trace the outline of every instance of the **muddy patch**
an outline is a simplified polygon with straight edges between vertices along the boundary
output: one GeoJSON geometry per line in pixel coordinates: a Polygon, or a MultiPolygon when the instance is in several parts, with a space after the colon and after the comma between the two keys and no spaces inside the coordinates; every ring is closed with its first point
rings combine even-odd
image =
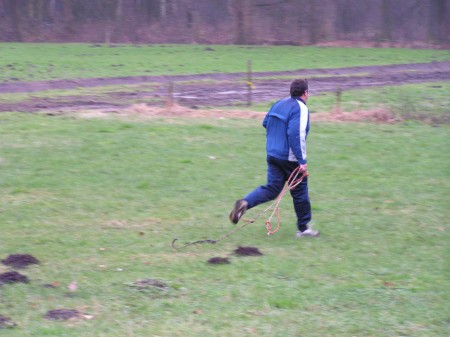
{"type": "MultiPolygon", "coordinates": [[[[106,114],[110,115],[135,114],[168,117],[192,117],[197,118],[217,116],[235,118],[233,110],[218,112],[210,110],[219,107],[232,107],[243,111],[235,115],[239,117],[258,118],[249,111],[244,111],[248,105],[248,86],[245,80],[246,74],[237,73],[233,74],[212,74],[156,77],[140,77],[66,80],[33,82],[0,83],[0,92],[20,92],[29,93],[56,89],[83,88],[116,84],[136,84],[133,90],[120,92],[113,91],[95,94],[82,92],[67,96],[41,97],[33,97],[29,95],[24,100],[0,102],[0,111],[42,112],[49,116],[64,114],[76,114],[89,111],[91,116],[106,114]],[[181,110],[166,108],[171,104],[186,107],[181,110]],[[167,87],[169,82],[174,84],[170,97],[167,87]],[[149,111],[149,106],[155,107],[154,111],[149,111]],[[210,80],[218,82],[213,86],[210,80]]],[[[252,102],[269,102],[280,97],[284,97],[292,79],[298,77],[310,77],[311,94],[316,95],[323,93],[384,86],[390,86],[411,83],[421,83],[437,81],[448,81],[450,77],[449,62],[435,62],[431,63],[340,68],[332,69],[314,69],[283,72],[253,73],[252,102]]],[[[263,109],[265,113],[269,107],[263,109]]]]}
{"type": "Polygon", "coordinates": [[[214,257],[212,258],[211,258],[207,261],[209,265],[210,264],[217,265],[226,264],[230,264],[230,262],[228,258],[218,257],[214,257]]]}
{"type": "Polygon", "coordinates": [[[155,296],[166,295],[170,293],[171,287],[166,283],[160,280],[153,279],[149,278],[145,278],[147,279],[138,280],[135,282],[126,284],[129,288],[147,294],[151,296],[155,296]]]}
{"type": "Polygon", "coordinates": [[[328,113],[315,113],[311,114],[311,120],[314,122],[364,122],[376,123],[389,124],[395,123],[401,121],[400,117],[395,116],[389,111],[380,107],[379,109],[363,110],[354,111],[350,112],[340,111],[336,111],[328,113]]]}
{"type": "Polygon", "coordinates": [[[1,260],[1,262],[5,265],[18,269],[25,268],[30,265],[35,264],[39,264],[39,260],[34,257],[34,256],[27,254],[11,254],[5,259],[1,260]]]}
{"type": "MultiPolygon", "coordinates": [[[[148,83],[163,83],[162,89],[166,94],[167,88],[167,83],[171,82],[184,83],[186,87],[199,82],[206,81],[201,87],[212,87],[208,80],[240,82],[246,87],[244,80],[247,76],[247,73],[211,73],[209,74],[179,75],[155,76],[136,76],[101,78],[69,79],[42,81],[20,82],[22,81],[0,83],[0,91],[4,93],[35,92],[53,90],[99,87],[103,86],[120,85],[137,85],[142,84],[148,86],[148,83]]],[[[319,75],[342,76],[354,77],[362,74],[377,75],[386,82],[390,79],[389,75],[398,80],[399,75],[403,75],[406,79],[419,80],[423,81],[422,77],[426,74],[434,80],[448,80],[449,62],[418,63],[373,66],[364,66],[324,69],[302,69],[289,71],[271,72],[253,72],[254,79],[269,77],[284,76],[292,78],[302,77],[311,77],[319,75]]],[[[221,91],[234,91],[236,90],[221,86],[221,91]]],[[[218,98],[216,97],[210,97],[211,102],[218,98]]],[[[195,96],[192,92],[188,92],[190,97],[195,96]]],[[[185,90],[183,95],[187,95],[185,90]]]]}
{"type": "Polygon", "coordinates": [[[72,309],[55,309],[57,310],[52,310],[48,311],[44,317],[45,319],[57,321],[61,321],[78,319],[83,317],[83,314],[76,310],[72,309]]]}
{"type": "Polygon", "coordinates": [[[153,279],[140,279],[142,280],[138,280],[132,284],[135,286],[135,287],[143,289],[144,288],[148,288],[167,289],[169,288],[168,284],[159,280],[153,279]]]}
{"type": "Polygon", "coordinates": [[[261,253],[257,247],[245,246],[239,246],[238,248],[234,250],[234,254],[238,256],[260,256],[265,254],[261,253]]]}
{"type": "Polygon", "coordinates": [[[156,279],[148,278],[144,278],[146,279],[141,279],[134,282],[125,284],[129,290],[138,292],[141,294],[148,296],[152,298],[164,298],[173,296],[177,296],[177,288],[170,285],[164,281],[156,279]]]}
{"type": "Polygon", "coordinates": [[[122,109],[118,109],[112,114],[111,109],[84,109],[76,114],[79,117],[88,119],[91,118],[98,118],[115,116],[120,117],[130,117],[143,119],[159,117],[164,118],[200,118],[223,119],[229,118],[258,119],[262,120],[266,113],[252,111],[243,109],[239,110],[206,109],[195,109],[175,104],[165,107],[152,106],[144,103],[139,104],[134,104],[128,107],[122,109]]]}
{"type": "Polygon", "coordinates": [[[15,271],[10,271],[12,272],[7,272],[0,274],[0,286],[4,284],[23,283],[28,283],[29,281],[28,277],[19,273],[15,271]]]}
{"type": "Polygon", "coordinates": [[[18,325],[14,322],[8,317],[6,317],[2,315],[0,315],[0,329],[3,328],[12,328],[16,326],[18,325]]]}

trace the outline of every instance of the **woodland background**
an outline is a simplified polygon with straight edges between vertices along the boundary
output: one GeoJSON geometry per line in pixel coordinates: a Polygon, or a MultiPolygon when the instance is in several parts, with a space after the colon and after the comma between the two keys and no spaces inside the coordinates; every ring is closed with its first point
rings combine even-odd
{"type": "Polygon", "coordinates": [[[429,47],[448,48],[450,43],[450,0],[444,0],[0,0],[0,41],[37,42],[143,43],[249,44],[298,45],[329,44],[369,44],[375,46],[429,47]]]}

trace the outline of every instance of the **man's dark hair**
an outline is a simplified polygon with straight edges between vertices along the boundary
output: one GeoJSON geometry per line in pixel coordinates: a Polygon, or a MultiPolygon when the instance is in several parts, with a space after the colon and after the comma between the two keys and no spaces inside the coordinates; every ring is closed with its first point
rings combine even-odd
{"type": "Polygon", "coordinates": [[[306,79],[296,79],[291,83],[290,90],[291,97],[298,97],[303,95],[308,89],[308,80],[306,79]]]}

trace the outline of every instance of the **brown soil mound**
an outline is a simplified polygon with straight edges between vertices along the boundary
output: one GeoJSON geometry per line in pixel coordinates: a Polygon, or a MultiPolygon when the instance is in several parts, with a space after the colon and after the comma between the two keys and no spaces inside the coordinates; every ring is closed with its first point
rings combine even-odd
{"type": "Polygon", "coordinates": [[[44,318],[51,320],[61,321],[79,318],[83,317],[82,316],[82,314],[76,310],[72,309],[55,309],[57,310],[52,310],[48,311],[44,318]]]}
{"type": "Polygon", "coordinates": [[[9,317],[7,317],[0,315],[0,329],[3,328],[12,328],[16,326],[16,322],[15,324],[9,317]]]}
{"type": "Polygon", "coordinates": [[[11,254],[5,259],[0,261],[5,265],[10,266],[14,268],[25,268],[29,265],[34,264],[39,264],[39,260],[32,256],[33,255],[25,254],[11,254]]]}
{"type": "Polygon", "coordinates": [[[216,257],[214,257],[208,260],[209,265],[210,264],[230,264],[230,262],[228,258],[216,257]]]}
{"type": "Polygon", "coordinates": [[[28,283],[29,281],[27,277],[27,276],[21,274],[15,271],[10,271],[12,272],[8,272],[0,274],[0,285],[4,284],[21,283],[28,283]]]}
{"type": "Polygon", "coordinates": [[[259,250],[258,248],[254,247],[247,247],[239,246],[235,251],[234,249],[234,253],[239,256],[258,256],[263,255],[259,250]]]}

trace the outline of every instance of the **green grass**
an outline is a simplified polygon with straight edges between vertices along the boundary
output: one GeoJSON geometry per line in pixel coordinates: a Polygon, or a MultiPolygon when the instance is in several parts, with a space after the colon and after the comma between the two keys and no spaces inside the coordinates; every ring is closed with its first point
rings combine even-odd
{"type": "MultiPolygon", "coordinates": [[[[448,124],[450,120],[450,98],[448,94],[450,90],[450,82],[428,82],[419,84],[409,84],[361,89],[346,90],[341,93],[340,102],[341,110],[346,112],[363,111],[378,109],[384,109],[391,112],[393,115],[406,120],[418,120],[430,122],[433,124],[448,124]]],[[[308,101],[308,105],[311,113],[322,112],[331,112],[337,107],[337,98],[336,93],[328,92],[315,95],[311,95],[308,101]]],[[[267,111],[275,101],[269,102],[259,102],[252,108],[261,111],[267,111]]]]}
{"type": "Polygon", "coordinates": [[[230,72],[246,72],[247,60],[252,60],[252,71],[281,71],[302,69],[410,63],[440,61],[450,61],[450,53],[444,50],[353,48],[298,47],[292,46],[246,46],[162,45],[118,45],[64,44],[0,43],[0,82],[11,81],[32,81],[58,79],[155,75],[186,74],[230,72]]]}
{"type": "Polygon", "coordinates": [[[152,91],[156,85],[154,84],[142,84],[140,85],[118,85],[94,87],[70,89],[44,90],[36,92],[26,93],[12,93],[2,94],[0,97],[0,103],[10,103],[19,102],[35,98],[63,98],[75,96],[92,97],[121,92],[136,92],[138,89],[152,91]]]}
{"type": "MultiPolygon", "coordinates": [[[[394,125],[338,124],[314,123],[308,142],[310,186],[315,226],[323,232],[318,240],[295,240],[295,217],[289,195],[282,203],[282,228],[275,236],[267,238],[262,219],[216,245],[193,246],[174,252],[170,242],[177,237],[180,243],[203,239],[217,239],[232,229],[227,216],[234,201],[265,181],[264,131],[257,120],[148,120],[90,119],[9,113],[0,115],[0,260],[13,253],[31,253],[42,262],[21,272],[30,278],[30,284],[3,285],[0,289],[0,315],[10,316],[19,326],[1,331],[3,336],[364,336],[442,336],[448,334],[450,269],[448,264],[450,147],[448,126],[434,127],[411,122],[394,125]],[[63,308],[76,309],[94,315],[92,320],[53,322],[42,318],[48,310],[63,308]],[[239,245],[257,246],[265,256],[240,259],[230,253],[239,245]],[[133,283],[147,277],[168,283],[168,290],[138,289],[133,283]],[[213,256],[230,257],[231,265],[211,266],[205,262],[213,256]],[[76,294],[68,294],[67,285],[73,281],[79,282],[76,294]],[[58,288],[45,288],[43,284],[59,282],[58,288]]],[[[253,71],[267,71],[450,60],[448,51],[298,47],[250,47],[212,46],[213,51],[205,50],[206,46],[101,46],[74,44],[0,44],[0,81],[117,76],[245,71],[246,60],[253,59],[253,71]]],[[[384,105],[396,113],[421,119],[424,114],[446,119],[448,115],[448,83],[439,82],[349,91],[342,94],[342,108],[349,111],[384,105]]],[[[68,90],[34,93],[36,97],[101,94],[116,90],[133,90],[133,86],[68,90]]],[[[333,94],[311,96],[311,111],[330,111],[336,102],[333,94]]],[[[3,102],[21,101],[27,97],[21,94],[2,95],[3,102]]],[[[255,216],[263,206],[248,213],[255,216]]],[[[0,263],[0,272],[10,270],[0,263]]]]}
{"type": "MultiPolygon", "coordinates": [[[[431,82],[420,84],[410,84],[344,91],[341,95],[341,109],[345,111],[366,110],[381,107],[388,109],[397,115],[412,119],[417,118],[422,119],[427,116],[432,116],[444,118],[450,117],[449,114],[450,99],[448,93],[450,90],[450,82],[431,82]]],[[[313,110],[318,111],[330,111],[336,106],[337,102],[336,93],[324,93],[311,97],[310,104],[313,110]]]]}
{"type": "MultiPolygon", "coordinates": [[[[217,245],[192,246],[177,252],[170,247],[176,237],[182,242],[219,237],[233,228],[227,217],[234,201],[265,181],[264,134],[259,121],[221,120],[82,120],[66,117],[49,117],[16,113],[0,115],[0,258],[12,253],[30,253],[42,262],[21,272],[30,278],[30,284],[5,285],[0,288],[0,314],[10,317],[18,324],[17,328],[1,330],[2,336],[324,336],[443,336],[448,334],[450,273],[448,266],[450,167],[449,128],[415,124],[382,125],[317,123],[313,125],[308,141],[310,187],[315,226],[323,232],[319,239],[295,240],[295,219],[289,195],[282,203],[282,228],[275,236],[266,237],[263,221],[250,225],[217,245]],[[91,321],[54,322],[43,319],[46,311],[59,308],[77,309],[95,316],[91,321]],[[142,278],[158,279],[169,284],[169,290],[137,289],[129,285],[142,278]],[[261,257],[240,258],[230,254],[238,245],[257,246],[265,255],[261,257]],[[213,256],[230,257],[231,265],[211,266],[205,262],[213,256]],[[78,281],[78,291],[72,296],[67,295],[67,284],[78,281]],[[43,283],[61,282],[58,288],[44,288],[43,283]]],[[[261,207],[249,213],[249,217],[261,211],[261,207]]]]}

